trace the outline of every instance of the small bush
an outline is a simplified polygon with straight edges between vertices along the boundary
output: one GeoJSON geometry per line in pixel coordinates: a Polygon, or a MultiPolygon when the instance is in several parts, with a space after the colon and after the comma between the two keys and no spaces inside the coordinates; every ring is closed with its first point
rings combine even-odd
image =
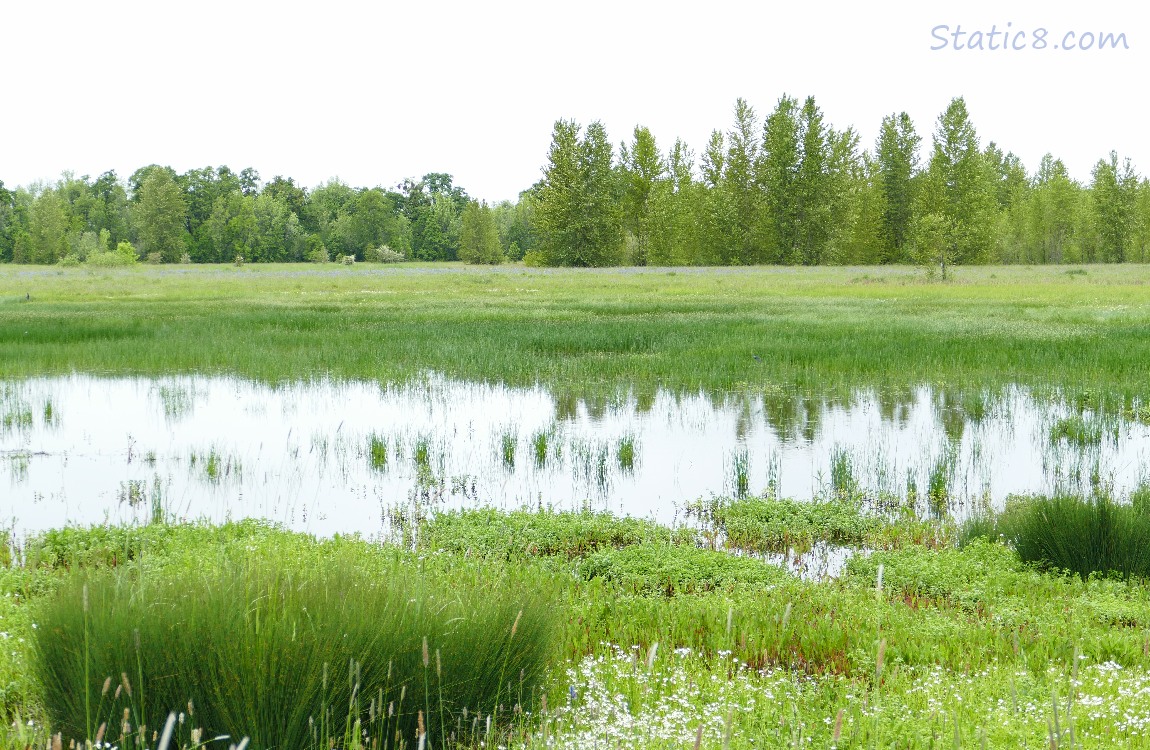
{"type": "Polygon", "coordinates": [[[128,266],[136,264],[138,260],[138,254],[135,247],[130,242],[120,242],[114,251],[106,252],[98,252],[89,254],[87,261],[88,265],[105,267],[128,266]]]}
{"type": "Polygon", "coordinates": [[[369,249],[364,253],[365,261],[381,263],[396,263],[406,261],[404,253],[393,250],[387,245],[379,246],[381,247],[369,249]]]}
{"type": "Polygon", "coordinates": [[[62,257],[57,261],[57,265],[64,267],[76,267],[82,264],[79,255],[70,254],[62,257]]]}
{"type": "Polygon", "coordinates": [[[761,587],[777,583],[788,578],[788,574],[780,568],[753,557],[742,557],[723,552],[688,546],[674,546],[663,543],[646,543],[615,550],[605,550],[591,555],[580,564],[579,573],[586,579],[603,578],[617,583],[627,590],[637,593],[662,593],[668,595],[704,592],[726,586],[742,586],[761,587]]]}
{"type": "Polygon", "coordinates": [[[546,259],[542,252],[532,250],[525,253],[523,257],[523,262],[525,266],[532,267],[542,267],[546,265],[546,259]]]}
{"type": "Polygon", "coordinates": [[[243,255],[237,254],[234,259],[233,264],[237,267],[243,267],[245,264],[245,260],[243,255]]]}
{"type": "Polygon", "coordinates": [[[305,257],[307,261],[314,263],[326,263],[330,262],[330,254],[326,247],[321,245],[307,252],[305,257]]]}
{"type": "Polygon", "coordinates": [[[146,255],[145,261],[150,264],[157,265],[163,263],[163,255],[159,252],[151,252],[146,255]]]}

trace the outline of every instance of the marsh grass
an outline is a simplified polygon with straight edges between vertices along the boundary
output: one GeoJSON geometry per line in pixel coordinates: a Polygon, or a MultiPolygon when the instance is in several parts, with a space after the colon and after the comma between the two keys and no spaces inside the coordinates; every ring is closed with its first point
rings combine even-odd
{"type": "Polygon", "coordinates": [[[489,277],[466,268],[441,264],[435,267],[340,269],[292,266],[248,266],[241,274],[225,267],[146,267],[118,270],[0,268],[0,300],[17,300],[32,288],[32,302],[0,303],[0,377],[18,377],[81,371],[121,374],[228,373],[270,382],[327,377],[402,381],[432,370],[454,378],[612,394],[659,386],[678,392],[753,390],[779,384],[806,392],[847,392],[856,387],[904,388],[926,382],[973,392],[1016,383],[1047,392],[1101,394],[1099,408],[1113,410],[1148,395],[1150,359],[1150,271],[1145,265],[1095,266],[1084,279],[1046,268],[971,268],[953,285],[922,284],[913,269],[893,269],[878,282],[856,285],[853,269],[703,269],[671,276],[639,270],[541,270],[507,267],[489,277]],[[388,336],[378,336],[378,322],[387,318],[388,336]],[[753,361],[769,346],[772,356],[753,361]]]}
{"type": "Polygon", "coordinates": [[[617,448],[617,459],[620,469],[625,473],[630,473],[634,471],[636,458],[636,437],[630,433],[620,438],[617,448]]]}
{"type": "Polygon", "coordinates": [[[161,566],[137,565],[76,573],[38,603],[34,663],[52,725],[66,737],[92,738],[102,721],[118,722],[121,715],[134,726],[160,727],[168,712],[195,704],[197,723],[208,735],[250,736],[253,747],[408,746],[441,747],[465,710],[505,726],[514,710],[531,708],[552,651],[553,618],[541,599],[548,586],[541,581],[507,580],[506,574],[472,565],[459,570],[419,567],[395,552],[365,556],[338,546],[322,555],[271,548],[239,558],[185,559],[161,566]],[[101,687],[109,676],[124,688],[113,694],[101,687]]]}
{"type": "Polygon", "coordinates": [[[500,459],[504,468],[508,471],[514,471],[518,444],[518,433],[513,429],[506,429],[500,435],[499,445],[500,459]]]}
{"type": "Polygon", "coordinates": [[[373,433],[369,436],[368,443],[368,457],[371,467],[376,471],[381,472],[386,471],[388,464],[388,447],[386,437],[373,433]]]}
{"type": "Polygon", "coordinates": [[[1079,415],[1072,415],[1058,420],[1050,427],[1050,439],[1053,444],[1064,440],[1072,446],[1083,448],[1100,445],[1106,435],[1117,437],[1117,427],[1104,425],[1098,418],[1090,418],[1079,415]]]}
{"type": "Polygon", "coordinates": [[[944,518],[948,513],[953,496],[957,458],[953,442],[943,450],[941,456],[935,458],[930,467],[927,482],[927,491],[926,498],[928,510],[934,518],[944,518]]]}
{"type": "MultiPolygon", "coordinates": [[[[287,587],[324,579],[326,601],[358,608],[365,588],[423,580],[421,593],[464,598],[463,604],[431,603],[457,613],[490,591],[537,595],[559,628],[565,661],[554,664],[536,688],[537,701],[515,712],[519,678],[510,662],[498,693],[505,707],[487,731],[486,716],[472,711],[441,727],[425,715],[425,750],[447,731],[469,747],[544,748],[691,748],[752,747],[939,748],[958,738],[962,746],[1015,747],[1048,747],[1057,704],[1061,747],[1068,747],[1070,725],[1082,747],[1145,748],[1150,722],[1150,600],[1146,582],[1040,572],[1005,544],[976,538],[960,548],[913,543],[850,558],[840,579],[826,582],[805,581],[751,557],[695,549],[687,529],[679,546],[669,544],[674,529],[603,515],[486,511],[476,514],[440,514],[422,525],[437,532],[424,531],[415,555],[348,538],[319,543],[260,523],[67,529],[22,544],[19,567],[0,569],[0,629],[12,633],[0,654],[0,748],[50,747],[41,687],[27,682],[26,643],[38,640],[30,610],[90,575],[120,582],[130,591],[151,591],[149,616],[157,616],[195,581],[219,582],[250,558],[285,592],[248,608],[272,634],[287,628],[264,616],[305,600],[287,587]],[[331,586],[324,559],[347,560],[360,574],[331,586]],[[176,593],[159,582],[185,582],[176,593]],[[729,558],[747,569],[724,567],[729,558]]],[[[328,713],[315,715],[301,748],[369,747],[388,732],[366,689],[369,659],[336,663],[327,667],[328,713]]],[[[403,698],[404,714],[440,701],[436,677],[448,674],[448,653],[433,629],[410,628],[415,679],[403,698]]],[[[93,719],[121,718],[125,691],[111,704],[123,676],[116,672],[104,703],[99,702],[104,676],[91,669],[93,719]]],[[[129,630],[127,677],[137,698],[162,715],[147,687],[159,680],[136,675],[134,638],[129,630]]],[[[136,622],[142,638],[164,628],[136,622]]],[[[323,695],[323,663],[318,656],[315,682],[323,695]]],[[[387,625],[394,615],[372,612],[373,623],[387,625]]],[[[227,653],[244,651],[242,633],[227,653]]],[[[197,701],[194,719],[198,724],[207,709],[197,701]]],[[[509,630],[497,620],[485,635],[509,630]]],[[[419,747],[415,735],[402,737],[410,749],[419,747]]],[[[318,627],[296,629],[297,640],[318,627]]],[[[516,601],[503,616],[517,617],[516,601]]],[[[229,619],[212,613],[206,624],[229,619]]],[[[125,742],[120,750],[144,750],[125,742]]]]}
{"type": "Polygon", "coordinates": [[[217,447],[213,446],[206,452],[192,451],[189,456],[189,467],[199,476],[211,484],[218,484],[226,480],[239,477],[242,473],[242,463],[238,457],[224,454],[217,447]]]}
{"type": "Polygon", "coordinates": [[[749,453],[746,448],[740,448],[735,450],[730,459],[730,468],[733,493],[738,498],[745,498],[750,492],[750,468],[749,453]]]}
{"type": "Polygon", "coordinates": [[[1146,491],[1144,487],[1136,491],[1128,503],[1121,503],[1104,492],[1087,497],[1065,495],[1016,497],[1009,501],[1001,515],[973,520],[964,532],[965,538],[1002,536],[1017,551],[1022,560],[1050,569],[1073,572],[1085,578],[1093,575],[1150,578],[1150,515],[1146,515],[1146,491]]]}
{"type": "Polygon", "coordinates": [[[539,430],[533,434],[530,441],[533,461],[536,468],[539,469],[546,467],[548,460],[548,445],[552,435],[551,430],[539,430]]]}
{"type": "Polygon", "coordinates": [[[831,492],[835,498],[848,500],[856,497],[860,491],[860,486],[855,474],[853,463],[850,452],[837,446],[832,450],[830,466],[831,492]]]}

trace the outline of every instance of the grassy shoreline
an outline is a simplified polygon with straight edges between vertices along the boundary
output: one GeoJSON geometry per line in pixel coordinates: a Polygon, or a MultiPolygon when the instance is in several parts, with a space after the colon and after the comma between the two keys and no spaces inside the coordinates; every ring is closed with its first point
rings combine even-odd
{"type": "Polygon", "coordinates": [[[1030,267],[962,267],[953,282],[928,282],[913,268],[816,268],[540,270],[517,267],[485,269],[446,265],[365,268],[188,266],[103,270],[0,266],[0,379],[73,372],[154,375],[177,373],[230,374],[270,382],[322,378],[398,381],[432,370],[457,378],[591,392],[665,389],[716,392],[777,386],[823,395],[860,387],[901,388],[926,382],[962,390],[1019,385],[1064,395],[1089,391],[1128,401],[1150,397],[1150,266],[1030,267]]]}
{"type": "MultiPolygon", "coordinates": [[[[480,720],[464,738],[523,749],[549,746],[670,748],[713,747],[898,747],[978,746],[985,736],[989,747],[1047,747],[1056,712],[1064,745],[1072,731],[1081,747],[1142,747],[1150,730],[1150,592],[1145,581],[1070,576],[1031,569],[1000,542],[974,541],[963,547],[927,545],[907,539],[893,549],[855,556],[837,580],[806,581],[760,560],[697,548],[669,529],[601,514],[505,513],[486,511],[429,521],[415,550],[351,538],[320,540],[257,523],[69,529],[46,533],[22,546],[23,565],[0,566],[0,629],[6,633],[0,664],[1,747],[14,749],[48,740],[33,644],[55,644],[56,621],[80,628],[79,581],[149,582],[124,609],[111,612],[131,664],[125,680],[149,685],[146,663],[137,674],[128,616],[142,607],[161,612],[168,570],[189,622],[244,633],[243,619],[198,609],[192,580],[221,563],[251,560],[255,571],[322,570],[333,562],[389,574],[380,580],[439,580],[455,586],[507,581],[537,602],[543,597],[558,628],[548,672],[534,698],[502,713],[493,738],[480,720]]],[[[350,707],[343,695],[318,746],[358,747],[345,727],[370,727],[368,701],[350,707]]],[[[180,672],[179,650],[154,648],[163,626],[150,621],[144,629],[144,654],[162,661],[165,680],[180,672]]],[[[228,647],[227,684],[276,665],[259,656],[248,668],[244,648],[228,647]]],[[[355,614],[359,592],[348,597],[329,581],[318,593],[339,605],[323,616],[355,614]]],[[[419,664],[419,623],[403,628],[415,676],[436,667],[419,664]]],[[[183,661],[210,676],[216,674],[188,640],[183,661]]],[[[347,646],[339,647],[344,665],[329,664],[331,684],[347,680],[347,646]]],[[[469,612],[483,601],[461,590],[451,612],[469,612]]],[[[224,691],[232,715],[259,697],[224,691]]],[[[383,669],[368,656],[355,664],[356,677],[383,669]]],[[[318,685],[322,650],[310,656],[308,679],[318,685]]],[[[239,587],[253,597],[252,612],[263,610],[261,589],[239,587]]],[[[288,633],[267,616],[268,639],[288,633]]],[[[454,635],[432,641],[447,657],[454,635]]],[[[306,724],[308,705],[292,705],[292,714],[306,724]]],[[[281,600],[286,613],[307,589],[281,600]]],[[[189,746],[189,726],[181,725],[180,746],[189,746]]],[[[256,692],[297,695],[283,688],[258,688],[256,692]]],[[[128,738],[120,747],[153,746],[128,738]]],[[[490,636],[506,640],[506,622],[490,636]]],[[[409,726],[405,745],[418,745],[409,726]]],[[[95,692],[104,676],[89,678],[95,692]]],[[[515,612],[503,607],[498,623],[515,612]]]]}

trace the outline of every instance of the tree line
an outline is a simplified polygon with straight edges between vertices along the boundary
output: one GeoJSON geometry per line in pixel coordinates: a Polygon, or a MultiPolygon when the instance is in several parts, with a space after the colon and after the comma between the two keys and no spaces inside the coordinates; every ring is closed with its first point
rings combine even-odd
{"type": "Polygon", "coordinates": [[[57,183],[9,190],[0,181],[0,262],[31,263],[101,263],[111,265],[146,260],[154,262],[282,262],[334,260],[341,257],[363,260],[502,261],[504,242],[514,251],[527,230],[516,206],[509,202],[494,209],[471,199],[449,174],[433,173],[405,181],[393,188],[353,188],[336,179],[310,191],[279,175],[264,185],[253,168],[236,172],[225,166],[196,169],[180,174],[168,167],[149,165],[122,180],[112,171],[93,179],[65,174],[57,183]]]}
{"type": "Polygon", "coordinates": [[[815,99],[783,96],[764,118],[742,98],[736,102],[731,127],[715,130],[698,154],[679,139],[664,152],[645,126],[615,148],[601,122],[556,121],[542,179],[514,200],[490,205],[474,200],[445,173],[431,173],[389,188],[353,188],[336,179],[310,190],[281,175],[264,184],[254,169],[202,168],[182,173],[153,164],[123,180],[110,171],[94,179],[64,175],[57,183],[9,190],[0,181],[0,263],[203,262],[271,262],[402,259],[486,263],[522,260],[530,265],[577,266],[633,265],[874,264],[919,262],[943,268],[964,263],[1144,262],[1150,259],[1150,183],[1114,152],[1097,162],[1086,185],[1072,178],[1061,161],[1048,154],[1031,174],[1016,155],[991,142],[983,146],[962,98],[955,98],[937,119],[928,145],[906,112],[885,116],[873,148],[864,148],[854,128],[839,129],[827,122],[815,99]]]}
{"type": "Polygon", "coordinates": [[[664,154],[647,128],[637,127],[615,156],[600,122],[583,129],[573,121],[556,122],[544,179],[531,190],[540,262],[551,265],[877,264],[919,262],[943,268],[956,263],[1144,262],[1150,259],[1150,182],[1136,174],[1130,161],[1112,152],[1095,165],[1088,185],[1070,177],[1063,162],[1047,154],[1034,173],[1028,173],[1020,159],[992,142],[983,147],[962,98],[955,98],[937,119],[928,149],[906,112],[885,116],[873,149],[863,149],[854,128],[838,129],[826,121],[813,96],[801,101],[784,95],[764,119],[742,98],[735,103],[733,124],[726,131],[715,130],[698,156],[679,139],[664,154]]]}

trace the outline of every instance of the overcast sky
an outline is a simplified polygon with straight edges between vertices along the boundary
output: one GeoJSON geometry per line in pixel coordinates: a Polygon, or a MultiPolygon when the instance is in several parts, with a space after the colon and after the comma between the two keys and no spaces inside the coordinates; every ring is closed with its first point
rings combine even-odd
{"type": "Polygon", "coordinates": [[[964,95],[983,144],[991,140],[1018,154],[1032,171],[1047,150],[1064,160],[1076,178],[1088,179],[1092,164],[1113,149],[1150,174],[1150,132],[1145,80],[1150,67],[1150,5],[1139,1],[1043,2],[723,2],[674,3],[585,0],[388,2],[207,0],[191,3],[114,0],[71,2],[0,0],[0,53],[5,65],[0,101],[0,179],[10,186],[55,179],[65,170],[93,176],[112,168],[125,178],[137,167],[160,162],[181,171],[205,165],[254,166],[265,180],[281,173],[311,187],[335,175],[354,186],[389,186],[430,171],[450,172],[471,195],[493,201],[513,197],[540,177],[555,119],[603,120],[614,143],[629,137],[636,123],[650,127],[665,150],[678,135],[698,153],[713,128],[729,128],[734,100],[741,95],[765,115],[782,95],[815,96],[832,125],[854,126],[869,149],[884,114],[906,109],[927,143],[939,113],[953,96],[964,95]],[[1125,34],[1126,49],[1061,49],[1069,31],[1077,45],[1089,34],[1125,34]],[[984,33],[982,50],[954,49],[957,26],[984,33]],[[1016,50],[985,34],[1009,27],[1016,50]],[[1035,30],[1046,29],[1046,50],[1034,49],[1035,30]]]}

